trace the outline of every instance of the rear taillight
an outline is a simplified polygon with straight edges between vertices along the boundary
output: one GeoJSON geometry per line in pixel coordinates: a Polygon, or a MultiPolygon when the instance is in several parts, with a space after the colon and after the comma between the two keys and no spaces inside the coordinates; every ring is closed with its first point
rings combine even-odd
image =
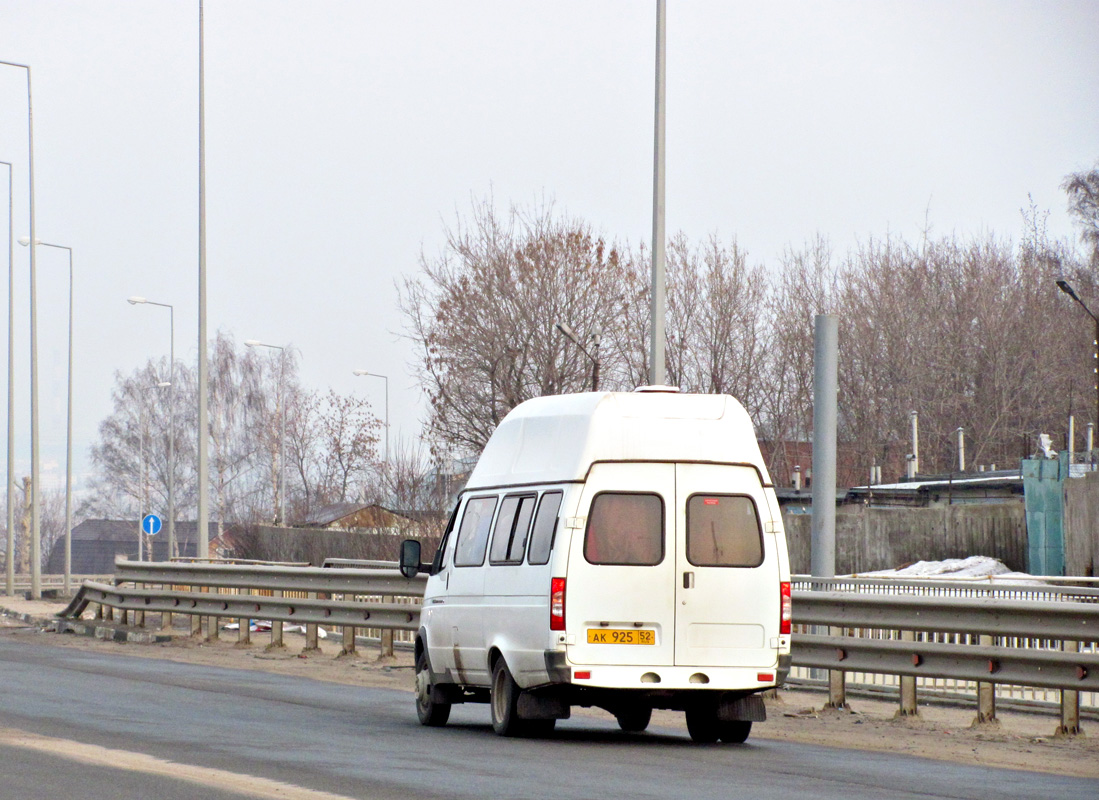
{"type": "Polygon", "coordinates": [[[780,587],[781,606],[780,615],[780,635],[787,635],[791,634],[792,613],[791,582],[781,582],[780,587]]]}
{"type": "Polygon", "coordinates": [[[555,578],[551,578],[550,603],[550,629],[556,631],[561,631],[565,630],[565,578],[555,578]]]}

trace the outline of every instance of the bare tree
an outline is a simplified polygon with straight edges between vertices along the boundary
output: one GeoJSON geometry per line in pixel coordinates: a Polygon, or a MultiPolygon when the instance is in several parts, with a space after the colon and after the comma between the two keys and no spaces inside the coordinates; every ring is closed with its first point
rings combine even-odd
{"type": "Polygon", "coordinates": [[[317,421],[321,450],[324,454],[320,464],[321,475],[318,483],[325,488],[327,502],[345,502],[363,499],[365,484],[372,467],[377,461],[377,446],[381,424],[370,412],[370,403],[358,397],[344,397],[329,389],[317,421]]]}
{"type": "Polygon", "coordinates": [[[421,277],[406,279],[401,292],[401,307],[407,319],[407,335],[421,352],[415,368],[430,402],[428,433],[436,447],[463,453],[478,453],[505,414],[521,402],[535,396],[584,389],[589,370],[587,360],[554,329],[557,322],[567,322],[582,338],[603,330],[614,319],[622,273],[617,254],[583,222],[556,216],[548,205],[530,210],[513,209],[503,218],[495,212],[490,199],[474,205],[469,226],[459,223],[447,232],[445,251],[437,258],[421,257],[421,277]]]}
{"type": "Polygon", "coordinates": [[[1062,184],[1062,188],[1068,195],[1070,213],[1076,217],[1081,227],[1081,238],[1090,249],[1090,258],[1093,269],[1099,269],[1099,163],[1093,169],[1068,175],[1062,184]]]}
{"type": "Polygon", "coordinates": [[[767,298],[769,313],[768,351],[763,370],[765,382],[761,407],[755,420],[760,438],[768,445],[771,456],[769,470],[781,484],[786,484],[795,465],[807,470],[810,465],[802,462],[799,444],[810,441],[812,428],[814,321],[816,314],[835,313],[839,279],[830,243],[819,235],[800,249],[785,251],[779,270],[772,279],[767,298]]]}

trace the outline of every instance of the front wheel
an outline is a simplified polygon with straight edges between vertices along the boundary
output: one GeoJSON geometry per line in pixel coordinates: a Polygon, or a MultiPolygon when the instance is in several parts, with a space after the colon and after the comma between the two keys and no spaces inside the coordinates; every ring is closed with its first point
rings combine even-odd
{"type": "Polygon", "coordinates": [[[434,685],[425,651],[421,651],[416,657],[415,666],[416,692],[416,705],[418,718],[422,725],[432,727],[441,727],[447,723],[451,710],[451,703],[433,701],[434,685]]]}
{"type": "Polygon", "coordinates": [[[639,706],[620,709],[615,715],[618,723],[622,731],[632,733],[639,733],[645,731],[651,720],[652,712],[652,708],[647,706],[639,706]]]}

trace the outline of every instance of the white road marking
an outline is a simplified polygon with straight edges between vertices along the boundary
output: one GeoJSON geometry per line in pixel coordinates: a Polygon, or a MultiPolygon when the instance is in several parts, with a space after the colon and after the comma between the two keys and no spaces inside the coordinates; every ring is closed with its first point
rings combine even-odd
{"type": "Polygon", "coordinates": [[[0,745],[22,748],[95,766],[139,772],[188,782],[221,790],[268,800],[353,800],[347,797],[256,776],[247,775],[160,759],[146,754],[107,748],[64,739],[47,737],[11,728],[0,728],[0,745]]]}

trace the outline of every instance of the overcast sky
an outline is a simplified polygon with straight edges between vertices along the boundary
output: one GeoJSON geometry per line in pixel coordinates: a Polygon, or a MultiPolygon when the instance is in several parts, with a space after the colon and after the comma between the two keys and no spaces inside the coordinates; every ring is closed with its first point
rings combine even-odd
{"type": "MultiPolygon", "coordinates": [[[[296,347],[306,387],[361,393],[382,416],[384,382],[350,375],[356,367],[389,375],[392,435],[415,436],[425,411],[396,305],[395,281],[417,272],[419,255],[439,253],[444,228],[491,191],[500,207],[551,196],[560,210],[587,220],[608,237],[637,244],[651,237],[654,2],[334,2],[206,0],[206,118],[209,329],[296,347]]],[[[714,2],[669,0],[667,43],[667,230],[737,239],[754,260],[774,265],[783,249],[824,233],[839,252],[888,233],[917,238],[929,220],[934,235],[994,233],[1017,240],[1028,195],[1048,214],[1051,235],[1075,237],[1059,186],[1065,175],[1099,161],[1099,2],[714,2]]],[[[75,458],[78,487],[84,482],[99,421],[109,412],[114,377],[168,352],[167,310],[126,304],[132,294],[176,305],[176,356],[193,363],[197,352],[198,104],[197,2],[0,1],[0,59],[32,65],[37,233],[42,241],[72,246],[75,254],[75,458]]],[[[38,260],[43,486],[61,486],[64,473],[67,285],[65,253],[41,248],[38,260]]],[[[0,160],[14,162],[14,238],[28,233],[26,86],[24,71],[0,66],[0,160]]],[[[17,458],[20,476],[29,470],[28,251],[16,244],[17,458]]]]}

